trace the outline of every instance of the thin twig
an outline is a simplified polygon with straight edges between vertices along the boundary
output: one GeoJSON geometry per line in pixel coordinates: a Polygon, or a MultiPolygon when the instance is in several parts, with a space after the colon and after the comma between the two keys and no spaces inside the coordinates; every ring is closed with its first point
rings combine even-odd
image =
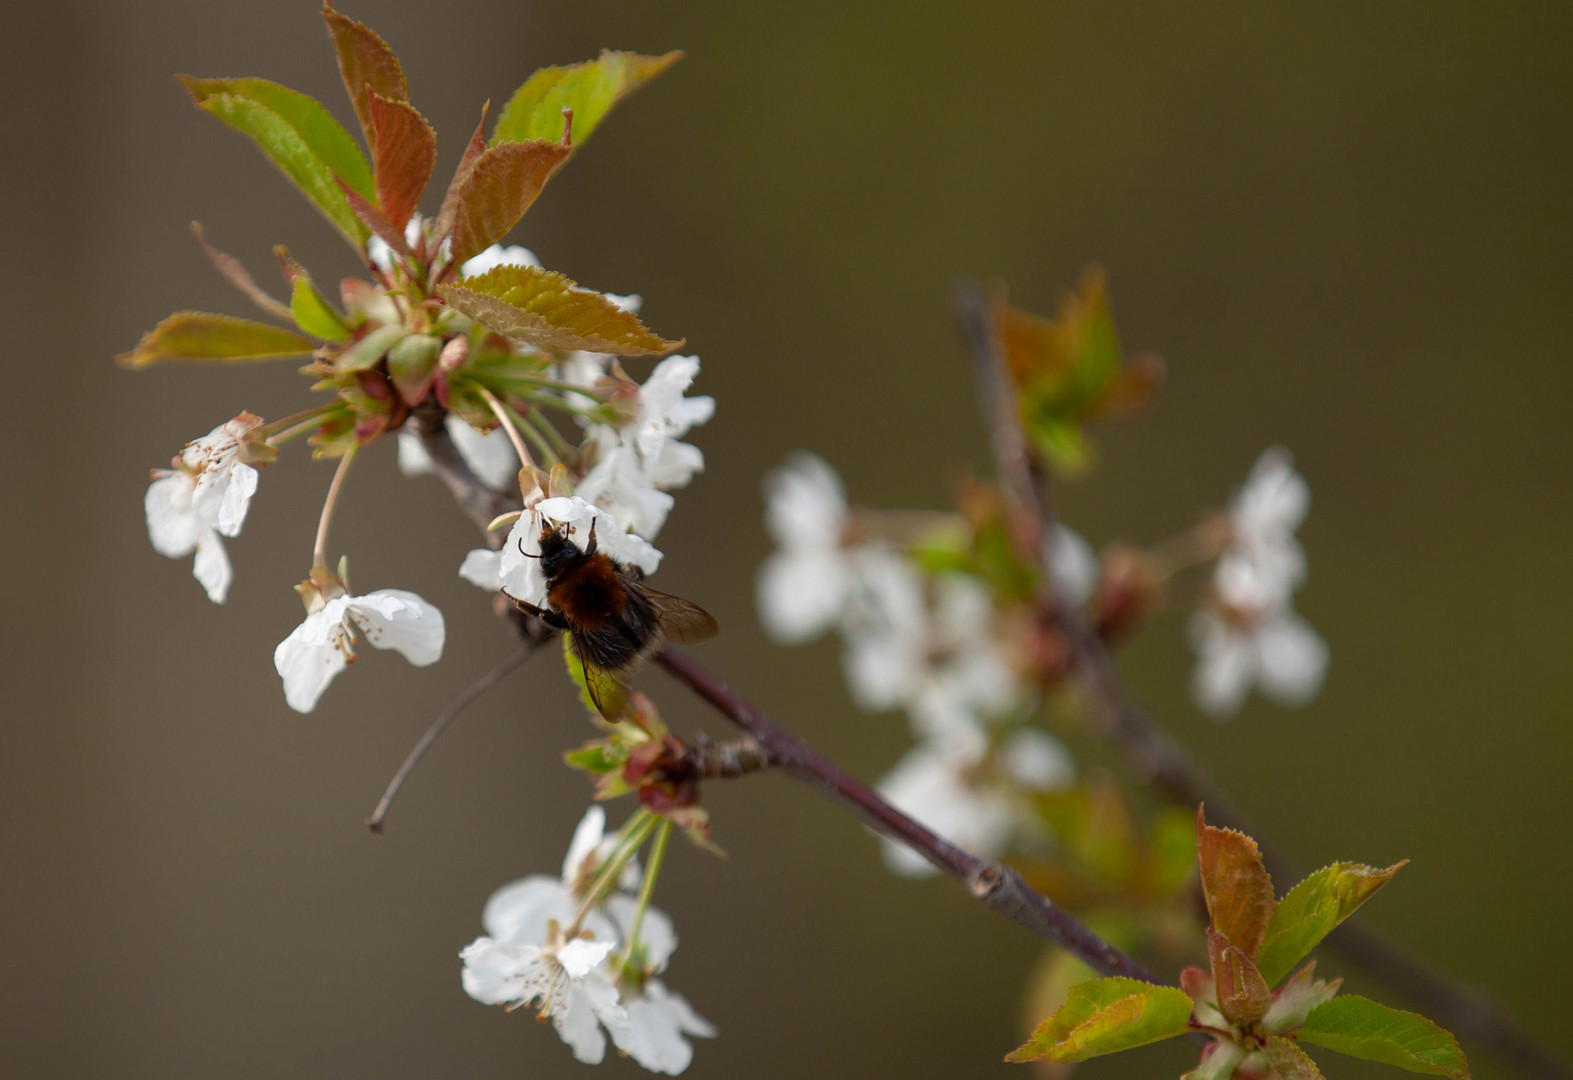
{"type": "Polygon", "coordinates": [[[684,653],[670,647],[656,656],[657,662],[755,740],[782,767],[816,787],[877,832],[914,850],[938,869],[959,881],[982,903],[1073,954],[1105,975],[1122,975],[1154,983],[1160,981],[1140,963],[1114,947],[1029,887],[1014,870],[981,858],[941,838],[884,800],[869,786],[820,755],[684,653]]]}
{"type": "MultiPolygon", "coordinates": [[[[984,409],[998,476],[1016,515],[1012,523],[1023,558],[1045,561],[1040,602],[1067,638],[1074,667],[1080,671],[1108,723],[1108,734],[1122,747],[1130,763],[1172,801],[1190,810],[1205,802],[1211,821],[1257,836],[1195,760],[1129,692],[1108,645],[1090,628],[1083,613],[1054,594],[1045,538],[1055,525],[1052,485],[1027,446],[985,292],[975,281],[960,281],[952,296],[958,326],[966,343],[984,409]]],[[[1436,972],[1405,951],[1353,922],[1342,925],[1327,940],[1348,960],[1409,999],[1461,1037],[1496,1055],[1523,1075],[1541,1080],[1569,1080],[1573,1075],[1504,1010],[1476,990],[1436,972]]],[[[1269,873],[1281,883],[1300,879],[1291,863],[1257,837],[1269,873]]]]}
{"type": "Polygon", "coordinates": [[[331,482],[322,510],[314,543],[313,567],[327,567],[326,553],[330,527],[343,486],[345,478],[358,452],[359,444],[353,442],[341,458],[331,482]]]}
{"type": "Polygon", "coordinates": [[[532,656],[538,646],[534,641],[526,641],[519,649],[464,690],[432,724],[411,750],[389,783],[372,814],[365,823],[372,832],[382,833],[384,820],[405,781],[429,748],[458,714],[532,656]]]}

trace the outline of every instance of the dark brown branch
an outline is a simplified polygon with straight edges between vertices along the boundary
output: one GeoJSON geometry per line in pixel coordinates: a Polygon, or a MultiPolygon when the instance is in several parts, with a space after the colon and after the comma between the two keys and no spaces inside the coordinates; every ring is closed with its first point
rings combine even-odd
{"type": "Polygon", "coordinates": [[[540,645],[539,641],[527,639],[518,650],[465,689],[433,723],[411,750],[389,783],[372,814],[365,823],[372,832],[381,833],[384,820],[406,779],[433,743],[458,714],[532,656],[540,645]]]}
{"type": "Polygon", "coordinates": [[[719,743],[713,742],[702,733],[693,740],[693,745],[685,746],[682,767],[694,780],[726,779],[737,778],[783,764],[751,737],[719,743]]]}
{"type": "Polygon", "coordinates": [[[814,751],[684,653],[669,648],[657,655],[657,662],[755,740],[774,763],[818,789],[877,832],[914,850],[939,870],[958,880],[982,903],[1073,954],[1105,975],[1122,975],[1154,983],[1159,981],[1152,973],[1030,888],[1014,870],[981,858],[944,840],[885,801],[871,788],[814,751]]]}
{"type": "MultiPolygon", "coordinates": [[[[1039,602],[1067,638],[1073,668],[1079,671],[1107,723],[1107,733],[1122,749],[1131,765],[1172,801],[1190,810],[1205,803],[1210,821],[1257,836],[1197,762],[1128,691],[1109,646],[1090,628],[1083,613],[1055,596],[1045,540],[1055,523],[1051,483],[1025,441],[1015,396],[1001,352],[987,296],[975,281],[960,281],[955,288],[952,302],[982,399],[998,476],[1013,511],[1012,526],[1022,558],[1045,561],[1039,602]]],[[[1573,1075],[1506,1012],[1479,992],[1438,973],[1408,953],[1355,923],[1345,923],[1327,939],[1345,958],[1404,996],[1466,1041],[1492,1053],[1524,1075],[1539,1080],[1569,1080],[1573,1075]]],[[[1297,881],[1300,876],[1286,859],[1257,837],[1268,872],[1280,882],[1297,881]]]]}

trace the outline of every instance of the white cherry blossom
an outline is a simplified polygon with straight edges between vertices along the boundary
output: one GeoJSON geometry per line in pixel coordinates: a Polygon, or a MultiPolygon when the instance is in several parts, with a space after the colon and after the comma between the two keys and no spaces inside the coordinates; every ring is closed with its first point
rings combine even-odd
{"type": "Polygon", "coordinates": [[[639,995],[623,1002],[631,1032],[626,1052],[646,1070],[675,1076],[686,1070],[693,1058],[693,1046],[682,1036],[716,1037],[717,1029],[697,1013],[681,995],[671,992],[658,978],[648,978],[639,995]]]}
{"type": "MultiPolygon", "coordinates": [[[[506,432],[499,426],[483,434],[458,417],[449,413],[445,421],[445,426],[461,456],[484,485],[493,490],[508,490],[514,485],[519,467],[518,459],[506,432]]],[[[407,425],[399,434],[397,446],[399,470],[406,476],[428,475],[433,471],[432,462],[416,433],[407,425]]]]}
{"type": "Polygon", "coordinates": [[[257,417],[244,413],[189,444],[170,470],[155,470],[144,504],[150,539],[156,551],[173,559],[195,554],[193,573],[212,601],[223,604],[234,575],[221,538],[238,536],[258,484],[258,470],[245,461],[248,439],[263,422],[257,417]]]}
{"type": "Polygon", "coordinates": [[[756,602],[765,631],[775,640],[784,644],[802,643],[835,626],[841,619],[854,581],[843,539],[848,519],[848,508],[841,480],[832,467],[814,454],[799,451],[765,477],[766,525],[778,548],[761,565],[756,582],[756,602]]]}
{"type": "Polygon", "coordinates": [[[561,945],[516,945],[481,936],[461,951],[463,988],[470,996],[486,1004],[535,1005],[540,1015],[551,1020],[561,1039],[571,1048],[577,1060],[595,1065],[604,1059],[606,1043],[603,1026],[620,1049],[629,1042],[632,1032],[627,1012],[619,1002],[619,994],[601,968],[614,943],[576,938],[561,945]]]}
{"type": "Polygon", "coordinates": [[[1253,564],[1240,560],[1218,566],[1219,609],[1195,611],[1188,626],[1191,641],[1199,656],[1192,679],[1192,695],[1197,705],[1218,719],[1236,714],[1253,685],[1259,685],[1264,696],[1290,708],[1306,704],[1316,696],[1324,681],[1329,659],[1328,645],[1310,625],[1292,609],[1289,599],[1279,593],[1280,581],[1263,581],[1253,564]]]}
{"type": "Polygon", "coordinates": [[[340,595],[327,600],[281,642],[275,652],[275,667],[283,681],[287,703],[298,712],[311,713],[327,686],[356,656],[354,646],[358,629],[375,648],[396,650],[417,666],[428,666],[441,658],[446,630],[441,611],[414,593],[387,588],[361,596],[340,595]]]}
{"type": "MultiPolygon", "coordinates": [[[[1308,512],[1311,497],[1307,483],[1292,467],[1293,457],[1283,446],[1272,446],[1260,456],[1230,506],[1231,543],[1219,561],[1217,584],[1221,591],[1240,578],[1234,569],[1242,565],[1250,569],[1253,584],[1267,590],[1274,599],[1286,600],[1306,579],[1306,559],[1295,533],[1308,512]]],[[[1225,593],[1224,600],[1230,603],[1254,601],[1254,596],[1237,600],[1225,593]]]]}
{"type": "Polygon", "coordinates": [[[539,269],[542,265],[536,255],[529,249],[516,245],[505,246],[498,244],[494,244],[463,263],[460,272],[462,277],[472,277],[481,275],[501,265],[522,265],[539,269]]]}
{"type": "Polygon", "coordinates": [[[545,602],[546,590],[538,556],[540,552],[539,540],[543,522],[568,529],[571,540],[582,550],[587,547],[592,524],[595,528],[598,549],[620,564],[637,567],[646,575],[654,573],[663,555],[642,537],[626,531],[614,515],[576,495],[542,500],[531,507],[516,521],[500,553],[499,570],[503,590],[512,597],[539,606],[545,602]]]}
{"type": "Polygon", "coordinates": [[[1057,524],[1045,540],[1048,551],[1049,570],[1056,595],[1071,606],[1080,607],[1090,599],[1097,587],[1099,575],[1099,563],[1097,555],[1081,535],[1063,524],[1057,524]]]}

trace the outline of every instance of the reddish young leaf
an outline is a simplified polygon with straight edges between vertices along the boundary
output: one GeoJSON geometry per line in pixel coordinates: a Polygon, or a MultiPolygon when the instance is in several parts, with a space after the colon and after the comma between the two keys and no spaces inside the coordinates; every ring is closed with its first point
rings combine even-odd
{"type": "Polygon", "coordinates": [[[414,210],[431,177],[436,162],[436,135],[428,122],[407,102],[390,100],[368,86],[367,92],[375,137],[373,143],[373,167],[379,207],[389,223],[401,232],[414,210]]]}
{"type": "Polygon", "coordinates": [[[199,222],[192,222],[192,231],[200,247],[222,276],[266,312],[285,321],[292,321],[293,316],[289,307],[263,290],[239,261],[233,257],[212,247],[206,240],[202,227],[199,222]]]}
{"type": "Polygon", "coordinates": [[[366,91],[367,86],[388,100],[403,102],[408,100],[407,86],[400,63],[386,42],[367,26],[333,10],[330,0],[325,0],[323,14],[329,34],[335,48],[343,81],[364,133],[368,146],[375,148],[375,129],[370,105],[366,91]]]}
{"type": "Polygon", "coordinates": [[[458,265],[505,237],[533,203],[552,173],[567,157],[570,148],[563,144],[546,142],[509,142],[490,148],[478,156],[462,179],[456,178],[454,192],[450,195],[456,202],[452,231],[452,261],[458,265]]]}
{"type": "Polygon", "coordinates": [[[1202,884],[1213,927],[1249,958],[1254,960],[1275,907],[1272,886],[1255,841],[1238,831],[1207,826],[1199,808],[1197,818],[1198,849],[1202,884]]]}
{"type": "Polygon", "coordinates": [[[475,162],[486,149],[484,130],[490,101],[483,103],[481,120],[467,145],[444,197],[437,221],[435,236],[440,241],[451,233],[460,205],[460,191],[473,169],[475,162]]]}
{"type": "Polygon", "coordinates": [[[1240,1022],[1253,1022],[1265,1015],[1271,1003],[1271,990],[1251,961],[1238,947],[1232,945],[1225,936],[1209,927],[1207,931],[1208,950],[1214,977],[1219,1008],[1229,1019],[1240,1022]]]}
{"type": "Polygon", "coordinates": [[[338,182],[343,190],[351,210],[362,223],[386,243],[396,254],[408,260],[412,256],[401,229],[395,229],[379,209],[341,181],[338,182]]]}

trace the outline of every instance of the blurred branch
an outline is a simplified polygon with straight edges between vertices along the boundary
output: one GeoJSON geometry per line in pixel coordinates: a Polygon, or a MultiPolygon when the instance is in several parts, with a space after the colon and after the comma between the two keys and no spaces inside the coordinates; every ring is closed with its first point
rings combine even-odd
{"type": "MultiPolygon", "coordinates": [[[[1174,802],[1189,810],[1205,803],[1210,821],[1256,836],[1269,873],[1281,882],[1297,881],[1301,876],[1283,856],[1260,840],[1198,762],[1131,696],[1108,644],[1091,629],[1082,611],[1055,595],[1046,539],[1056,523],[1051,477],[1027,445],[1015,396],[996,333],[988,297],[980,284],[970,279],[957,282],[952,296],[956,320],[968,352],[985,415],[997,473],[1011,514],[1012,533],[1023,560],[1044,563],[1037,604],[1051,617],[1067,641],[1073,667],[1079,671],[1107,724],[1106,734],[1120,746],[1132,767],[1174,802]]],[[[1570,1080],[1573,1075],[1505,1011],[1478,991],[1441,974],[1403,950],[1353,922],[1345,922],[1327,939],[1346,959],[1406,997],[1461,1038],[1489,1052],[1525,1076],[1543,1080],[1570,1080]]]]}
{"type": "MultiPolygon", "coordinates": [[[[877,832],[916,851],[937,868],[961,882],[976,899],[1105,974],[1119,974],[1155,984],[1161,981],[1141,964],[1114,947],[1034,890],[1013,870],[952,845],[885,801],[871,788],[814,751],[688,656],[668,647],[655,659],[751,738],[762,756],[758,764],[775,766],[816,788],[877,832]]],[[[517,500],[486,490],[458,453],[442,424],[422,417],[418,431],[439,479],[446,485],[462,509],[483,531],[498,514],[520,508],[517,500]]],[[[514,625],[522,637],[530,633],[522,622],[514,625]]]]}

